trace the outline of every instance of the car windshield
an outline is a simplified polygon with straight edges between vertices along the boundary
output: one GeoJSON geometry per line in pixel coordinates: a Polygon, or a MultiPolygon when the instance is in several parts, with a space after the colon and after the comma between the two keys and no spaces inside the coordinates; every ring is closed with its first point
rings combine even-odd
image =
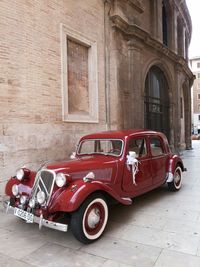
{"type": "Polygon", "coordinates": [[[86,139],[88,140],[83,140],[80,144],[78,148],[78,155],[99,154],[109,155],[120,156],[122,152],[123,145],[123,141],[118,139],[86,139]]]}

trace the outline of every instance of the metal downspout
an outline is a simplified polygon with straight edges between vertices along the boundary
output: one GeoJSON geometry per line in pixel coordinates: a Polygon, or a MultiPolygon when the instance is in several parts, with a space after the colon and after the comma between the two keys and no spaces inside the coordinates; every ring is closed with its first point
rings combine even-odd
{"type": "Polygon", "coordinates": [[[109,66],[110,62],[109,53],[109,16],[111,8],[111,4],[110,0],[104,0],[104,76],[105,84],[104,82],[105,92],[105,114],[106,126],[106,130],[110,130],[111,128],[110,108],[110,70],[109,66]]]}

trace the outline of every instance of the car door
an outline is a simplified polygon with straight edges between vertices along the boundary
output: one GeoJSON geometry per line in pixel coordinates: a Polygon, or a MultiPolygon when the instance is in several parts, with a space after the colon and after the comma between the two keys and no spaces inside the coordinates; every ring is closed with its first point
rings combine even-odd
{"type": "Polygon", "coordinates": [[[135,176],[136,177],[133,177],[132,168],[126,163],[125,162],[124,170],[122,186],[123,187],[123,191],[131,193],[133,193],[133,195],[137,194],[137,195],[146,191],[148,191],[146,189],[152,185],[152,178],[150,169],[151,167],[151,161],[148,150],[147,149],[147,142],[146,138],[142,137],[131,137],[128,142],[125,156],[126,158],[130,151],[134,151],[136,154],[136,158],[138,161],[138,171],[135,176]]]}
{"type": "Polygon", "coordinates": [[[160,184],[165,181],[166,175],[166,166],[168,158],[163,141],[160,137],[156,136],[150,136],[149,139],[151,157],[151,167],[152,179],[153,185],[160,184]]]}

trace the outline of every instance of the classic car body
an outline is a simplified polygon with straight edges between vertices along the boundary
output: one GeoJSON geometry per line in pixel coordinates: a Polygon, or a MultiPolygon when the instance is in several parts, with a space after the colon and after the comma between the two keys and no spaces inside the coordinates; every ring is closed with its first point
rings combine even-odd
{"type": "Polygon", "coordinates": [[[89,243],[99,238],[102,234],[106,226],[108,218],[108,204],[114,200],[123,204],[128,205],[132,204],[132,198],[142,194],[162,185],[162,184],[167,183],[170,190],[175,191],[180,189],[182,181],[182,173],[185,169],[182,160],[178,155],[171,153],[166,137],[161,133],[145,130],[126,130],[122,131],[116,131],[104,132],[88,135],[81,138],[73,158],[67,161],[47,165],[36,172],[23,167],[17,171],[15,176],[11,177],[6,186],[5,192],[9,199],[6,204],[7,206],[7,212],[12,213],[30,223],[38,223],[40,228],[44,226],[66,232],[69,223],[73,233],[78,240],[84,243],[89,243]]]}

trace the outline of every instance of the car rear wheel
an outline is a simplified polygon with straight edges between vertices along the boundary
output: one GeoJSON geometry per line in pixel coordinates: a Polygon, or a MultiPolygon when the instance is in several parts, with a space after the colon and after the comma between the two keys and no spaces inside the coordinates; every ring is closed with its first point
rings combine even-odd
{"type": "Polygon", "coordinates": [[[176,167],[174,174],[173,181],[168,183],[168,187],[170,191],[177,191],[181,188],[182,182],[182,171],[180,167],[178,167],[180,166],[176,167]]]}
{"type": "Polygon", "coordinates": [[[103,233],[107,223],[108,217],[108,207],[105,198],[100,194],[93,194],[87,199],[85,201],[76,212],[72,213],[70,226],[73,234],[80,242],[85,243],[89,243],[93,242],[99,238],[102,234],[103,233]]]}

